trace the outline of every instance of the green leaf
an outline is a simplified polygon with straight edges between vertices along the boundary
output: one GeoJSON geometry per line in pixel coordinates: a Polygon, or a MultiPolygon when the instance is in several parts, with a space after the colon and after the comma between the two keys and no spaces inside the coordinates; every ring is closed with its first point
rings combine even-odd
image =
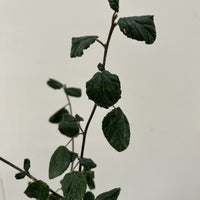
{"type": "Polygon", "coordinates": [[[73,171],[67,174],[66,174],[61,182],[63,192],[65,197],[68,197],[65,199],[70,200],[82,200],[86,191],[86,180],[84,175],[80,172],[76,171],[73,171]]]}
{"type": "Polygon", "coordinates": [[[62,120],[59,123],[59,124],[58,128],[61,133],[69,137],[73,137],[77,134],[79,133],[79,127],[77,123],[77,119],[70,115],[66,113],[63,116],[62,120]]]}
{"type": "Polygon", "coordinates": [[[26,176],[26,173],[24,172],[19,172],[21,173],[17,173],[15,176],[15,177],[17,180],[22,179],[26,176]]]}
{"type": "Polygon", "coordinates": [[[81,165],[84,166],[85,170],[89,170],[96,167],[96,165],[93,160],[86,158],[82,158],[80,162],[81,165]]]}
{"type": "Polygon", "coordinates": [[[86,83],[86,92],[89,98],[90,99],[94,101],[98,106],[102,107],[107,108],[115,104],[121,97],[121,91],[120,82],[118,76],[114,74],[112,74],[108,71],[104,70],[106,71],[98,72],[86,83]]]}
{"type": "Polygon", "coordinates": [[[103,64],[99,63],[97,67],[98,67],[99,71],[104,71],[105,70],[105,66],[103,64]]]}
{"type": "Polygon", "coordinates": [[[80,116],[77,114],[76,113],[75,117],[79,122],[82,121],[84,121],[84,119],[80,116]]]}
{"type": "Polygon", "coordinates": [[[119,0],[108,0],[109,2],[110,7],[116,12],[119,12],[119,0]]]}
{"type": "Polygon", "coordinates": [[[88,187],[92,190],[93,189],[95,189],[95,184],[94,180],[95,176],[94,171],[83,171],[84,176],[85,175],[87,182],[88,187]]]}
{"type": "Polygon", "coordinates": [[[118,197],[120,192],[120,188],[116,188],[107,192],[105,192],[97,196],[98,197],[94,200],[117,200],[118,197]]]}
{"type": "Polygon", "coordinates": [[[82,94],[81,89],[77,88],[69,87],[71,88],[65,88],[64,90],[67,95],[75,97],[81,97],[82,94]]]}
{"type": "Polygon", "coordinates": [[[49,195],[48,199],[46,200],[60,200],[60,198],[54,195],[49,195]]]}
{"type": "Polygon", "coordinates": [[[154,21],[154,16],[150,15],[145,15],[147,16],[139,16],[120,18],[118,22],[120,29],[127,37],[140,41],[145,41],[146,44],[151,44],[155,41],[156,37],[156,31],[154,21]]]}
{"type": "Polygon", "coordinates": [[[85,36],[81,37],[73,37],[72,40],[71,55],[70,54],[71,58],[75,57],[79,57],[83,55],[83,50],[87,49],[91,44],[93,44],[98,37],[99,36],[85,36]]]}
{"type": "Polygon", "coordinates": [[[104,135],[105,136],[107,140],[114,149],[120,152],[124,150],[128,147],[130,139],[130,130],[129,123],[126,117],[120,108],[119,107],[114,109],[105,116],[102,123],[102,127],[104,135]]]}
{"type": "Polygon", "coordinates": [[[49,118],[49,122],[54,123],[59,123],[62,119],[64,113],[69,113],[67,109],[64,107],[60,109],[49,118]]]}
{"type": "Polygon", "coordinates": [[[84,197],[83,200],[95,200],[95,197],[93,193],[89,191],[87,192],[86,192],[84,197]]]}
{"type": "Polygon", "coordinates": [[[74,161],[74,159],[78,157],[78,154],[74,153],[70,151],[64,146],[59,146],[53,154],[50,160],[49,169],[49,178],[52,179],[62,174],[69,166],[72,161],[74,161]]]}
{"type": "Polygon", "coordinates": [[[36,181],[32,183],[29,185],[28,186],[24,193],[29,197],[31,198],[35,198],[39,200],[47,200],[49,193],[49,186],[47,184],[40,180],[39,180],[37,181],[36,181]]]}
{"type": "Polygon", "coordinates": [[[24,158],[24,170],[27,171],[30,169],[30,161],[27,157],[25,160],[24,158]]]}
{"type": "Polygon", "coordinates": [[[61,89],[63,86],[63,84],[58,81],[54,79],[52,79],[50,78],[47,82],[48,86],[49,86],[54,89],[61,89]]]}

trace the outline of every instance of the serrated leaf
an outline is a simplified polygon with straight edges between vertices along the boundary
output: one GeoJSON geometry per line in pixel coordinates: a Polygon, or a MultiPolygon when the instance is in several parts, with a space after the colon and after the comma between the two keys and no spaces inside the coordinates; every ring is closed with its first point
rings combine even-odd
{"type": "Polygon", "coordinates": [[[116,150],[120,152],[124,150],[128,147],[130,139],[130,130],[129,123],[126,117],[120,108],[119,107],[114,109],[105,116],[102,123],[102,128],[104,135],[111,146],[116,150]]]}
{"type": "Polygon", "coordinates": [[[106,71],[98,72],[86,83],[86,92],[89,98],[90,99],[94,101],[98,106],[102,107],[107,108],[115,104],[121,97],[121,88],[119,79],[117,75],[113,74],[112,74],[108,71],[104,70],[106,71]]]}
{"type": "Polygon", "coordinates": [[[95,189],[95,184],[94,180],[95,176],[94,171],[83,171],[84,176],[85,175],[87,182],[87,184],[90,189],[90,190],[95,189]]]}
{"type": "Polygon", "coordinates": [[[63,114],[68,113],[69,113],[67,109],[64,107],[60,109],[49,118],[49,122],[54,123],[58,123],[62,120],[63,114]]]}
{"type": "Polygon", "coordinates": [[[59,146],[53,154],[50,160],[49,169],[49,178],[52,179],[62,174],[69,166],[72,161],[74,161],[75,158],[78,157],[78,154],[75,153],[70,151],[64,146],[59,146]]]}
{"type": "Polygon", "coordinates": [[[67,95],[74,97],[81,97],[82,93],[80,88],[68,87],[70,88],[65,88],[64,90],[67,95]]]}
{"type": "Polygon", "coordinates": [[[109,2],[110,7],[116,12],[119,12],[119,0],[108,0],[109,2]]]}
{"type": "Polygon", "coordinates": [[[15,176],[15,177],[17,180],[22,179],[26,176],[26,173],[24,172],[19,172],[21,173],[17,173],[15,176]]]}
{"type": "Polygon", "coordinates": [[[120,29],[127,37],[140,41],[145,41],[146,44],[151,44],[155,41],[156,37],[156,31],[154,21],[154,16],[150,15],[146,15],[144,16],[140,16],[128,17],[120,18],[118,22],[120,29]]]}
{"type": "Polygon", "coordinates": [[[97,67],[98,67],[99,71],[104,71],[105,69],[105,65],[101,64],[100,62],[97,67]]]}
{"type": "Polygon", "coordinates": [[[30,161],[27,157],[25,160],[24,158],[24,170],[27,171],[30,169],[30,161]]]}
{"type": "Polygon", "coordinates": [[[28,186],[24,193],[29,197],[31,198],[35,198],[39,200],[46,200],[48,198],[49,192],[49,186],[47,184],[40,180],[33,182],[30,184],[28,186]]]}
{"type": "Polygon", "coordinates": [[[73,171],[67,174],[66,174],[61,182],[63,192],[65,197],[67,197],[67,200],[82,200],[86,191],[86,179],[84,175],[80,172],[76,171],[73,171]]]}
{"type": "Polygon", "coordinates": [[[58,128],[61,133],[69,137],[72,137],[79,133],[79,127],[77,123],[77,119],[70,115],[66,113],[63,116],[62,120],[59,123],[59,124],[58,128]]]}
{"type": "Polygon", "coordinates": [[[93,44],[98,37],[99,36],[85,36],[81,37],[73,37],[72,40],[71,55],[70,54],[71,58],[75,57],[79,57],[83,55],[83,50],[87,49],[91,44],[93,44]]]}
{"type": "Polygon", "coordinates": [[[96,168],[96,163],[93,163],[95,162],[91,159],[86,158],[82,158],[80,162],[81,165],[84,166],[85,170],[89,170],[93,168],[96,168]]]}
{"type": "Polygon", "coordinates": [[[84,119],[80,116],[77,114],[76,113],[75,117],[79,122],[82,121],[84,121],[84,119]]]}
{"type": "Polygon", "coordinates": [[[94,200],[117,200],[118,197],[120,192],[120,188],[116,188],[114,189],[113,189],[109,191],[103,193],[97,196],[98,197],[94,200]]]}
{"type": "Polygon", "coordinates": [[[48,86],[49,86],[54,89],[61,89],[63,86],[63,84],[58,81],[54,79],[52,79],[50,78],[47,82],[48,86]]]}
{"type": "Polygon", "coordinates": [[[89,191],[85,193],[83,200],[95,200],[95,197],[93,193],[89,191]]]}

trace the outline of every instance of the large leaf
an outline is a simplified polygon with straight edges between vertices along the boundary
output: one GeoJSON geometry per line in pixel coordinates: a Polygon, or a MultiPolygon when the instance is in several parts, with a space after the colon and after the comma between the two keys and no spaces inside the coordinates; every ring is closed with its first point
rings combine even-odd
{"type": "Polygon", "coordinates": [[[120,192],[120,188],[116,188],[107,192],[105,192],[97,196],[98,197],[94,200],[117,200],[118,197],[120,192]]]}
{"type": "Polygon", "coordinates": [[[71,54],[71,58],[76,57],[81,57],[83,54],[83,50],[87,49],[91,44],[93,44],[98,37],[99,36],[85,36],[81,37],[73,37],[72,40],[71,54]]]}
{"type": "Polygon", "coordinates": [[[40,180],[33,182],[29,185],[28,186],[24,193],[29,197],[31,198],[35,198],[39,200],[47,200],[49,193],[49,186],[47,184],[40,180]]]}
{"type": "Polygon", "coordinates": [[[155,41],[156,37],[156,31],[154,21],[154,16],[150,15],[146,15],[144,16],[140,16],[128,17],[120,18],[118,22],[120,29],[127,37],[140,41],[145,41],[146,44],[151,44],[155,41]]]}
{"type": "Polygon", "coordinates": [[[54,89],[61,89],[63,86],[63,84],[58,81],[54,79],[52,79],[50,78],[47,82],[48,86],[54,89]]]}
{"type": "Polygon", "coordinates": [[[114,149],[120,152],[124,150],[128,147],[130,139],[130,130],[129,123],[126,117],[120,108],[119,107],[114,109],[105,116],[102,123],[102,127],[104,135],[105,136],[107,140],[114,149]]]}
{"type": "Polygon", "coordinates": [[[63,192],[65,197],[68,197],[65,199],[70,200],[82,200],[83,196],[84,197],[86,190],[86,179],[83,173],[76,171],[72,171],[64,176],[63,180],[61,182],[63,192]]]}
{"type": "Polygon", "coordinates": [[[86,92],[89,98],[90,99],[94,101],[98,106],[102,107],[107,108],[115,104],[121,97],[121,91],[120,82],[118,76],[114,74],[112,74],[108,71],[105,70],[101,72],[97,72],[86,84],[86,92]]]}
{"type": "Polygon", "coordinates": [[[59,123],[59,127],[58,127],[60,132],[65,135],[69,137],[72,137],[79,133],[79,127],[77,123],[78,120],[72,116],[66,113],[63,116],[62,120],[59,123]]]}
{"type": "Polygon", "coordinates": [[[70,164],[70,163],[79,155],[70,151],[64,146],[59,146],[53,154],[50,160],[49,169],[49,178],[52,179],[62,174],[68,168],[70,164]]]}
{"type": "Polygon", "coordinates": [[[55,112],[49,119],[49,122],[54,123],[59,123],[62,119],[64,113],[69,113],[67,109],[64,107],[63,107],[57,111],[56,110],[56,114],[55,112]]]}
{"type": "Polygon", "coordinates": [[[116,12],[119,12],[119,0],[108,0],[109,2],[110,7],[116,12]]]}
{"type": "Polygon", "coordinates": [[[81,97],[82,94],[81,89],[72,87],[68,88],[65,88],[64,90],[67,95],[75,97],[81,97]]]}

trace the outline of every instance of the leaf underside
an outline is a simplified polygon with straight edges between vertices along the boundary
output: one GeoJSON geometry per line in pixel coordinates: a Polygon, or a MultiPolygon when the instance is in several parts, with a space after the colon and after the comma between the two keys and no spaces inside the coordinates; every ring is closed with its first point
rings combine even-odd
{"type": "Polygon", "coordinates": [[[143,16],[137,16],[120,18],[118,22],[120,29],[127,37],[140,41],[145,41],[146,44],[151,44],[155,41],[156,37],[156,31],[154,21],[154,16],[152,15],[147,15],[143,16]]]}

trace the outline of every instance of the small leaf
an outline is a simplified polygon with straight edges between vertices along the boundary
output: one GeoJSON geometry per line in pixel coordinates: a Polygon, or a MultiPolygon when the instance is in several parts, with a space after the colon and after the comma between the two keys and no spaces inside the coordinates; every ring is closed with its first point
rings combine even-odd
{"type": "Polygon", "coordinates": [[[99,63],[97,67],[98,67],[99,71],[104,71],[105,70],[105,66],[103,64],[99,63]]]}
{"type": "Polygon", "coordinates": [[[49,193],[49,186],[47,184],[40,180],[33,182],[29,185],[28,186],[24,193],[29,197],[31,198],[35,198],[39,200],[47,200],[49,193]]]}
{"type": "Polygon", "coordinates": [[[83,50],[87,49],[91,44],[93,44],[98,37],[99,36],[85,36],[81,37],[73,37],[72,40],[71,55],[70,54],[71,58],[75,57],[79,57],[83,55],[83,50]]]}
{"type": "Polygon", "coordinates": [[[27,171],[30,169],[30,161],[27,157],[25,160],[24,158],[24,170],[27,171]]]}
{"type": "Polygon", "coordinates": [[[82,121],[84,121],[84,119],[80,116],[77,114],[76,113],[75,117],[79,122],[82,121]]]}
{"type": "Polygon", "coordinates": [[[107,192],[105,192],[97,196],[98,197],[94,200],[117,200],[118,197],[120,192],[120,188],[116,188],[107,192]]]}
{"type": "Polygon", "coordinates": [[[89,191],[85,193],[83,200],[95,200],[95,197],[93,193],[89,191]]]}
{"type": "Polygon", "coordinates": [[[49,118],[49,122],[54,123],[59,123],[62,119],[64,113],[69,113],[67,109],[64,107],[60,109],[49,118]]]}
{"type": "Polygon", "coordinates": [[[120,108],[119,107],[114,109],[105,116],[102,123],[102,127],[104,135],[105,136],[107,140],[114,149],[120,152],[124,150],[128,147],[130,139],[130,129],[128,121],[126,117],[120,108]]]}
{"type": "Polygon", "coordinates": [[[79,127],[77,123],[77,119],[70,115],[66,113],[63,116],[62,120],[59,123],[59,127],[58,127],[60,132],[65,135],[69,137],[73,137],[77,134],[79,133],[79,127]]]}
{"type": "Polygon", "coordinates": [[[50,160],[49,169],[49,178],[52,179],[62,174],[69,166],[72,161],[74,161],[75,158],[78,157],[78,154],[75,153],[70,151],[64,146],[59,146],[53,154],[50,160]]]}
{"type": "Polygon", "coordinates": [[[77,88],[69,87],[71,88],[65,88],[64,90],[67,95],[75,97],[81,97],[82,94],[81,89],[77,88]]]}
{"type": "Polygon", "coordinates": [[[88,187],[92,190],[93,189],[95,189],[95,184],[94,180],[95,176],[94,171],[83,171],[84,176],[85,175],[87,182],[88,187]]]}
{"type": "Polygon", "coordinates": [[[47,82],[48,86],[49,86],[54,89],[61,89],[63,86],[63,84],[58,81],[54,79],[52,79],[50,78],[47,82]]]}
{"type": "Polygon", "coordinates": [[[81,165],[84,166],[85,170],[89,170],[96,167],[96,165],[93,160],[86,158],[82,158],[80,162],[81,165]]]}
{"type": "Polygon", "coordinates": [[[86,83],[86,92],[89,98],[90,99],[94,101],[98,106],[102,107],[107,108],[115,104],[121,97],[121,91],[120,82],[118,76],[114,74],[112,74],[108,71],[104,70],[106,71],[98,72],[86,83]]]}
{"type": "Polygon", "coordinates": [[[108,0],[109,2],[110,7],[116,12],[119,12],[119,0],[108,0]]]}
{"type": "Polygon", "coordinates": [[[26,176],[26,173],[24,172],[19,172],[21,173],[17,173],[15,176],[15,177],[17,180],[22,179],[26,176]]]}
{"type": "Polygon", "coordinates": [[[127,37],[140,41],[145,41],[146,44],[151,44],[155,41],[156,37],[156,31],[154,21],[154,16],[150,15],[145,15],[147,16],[140,16],[128,17],[120,18],[118,22],[120,29],[127,37]]]}
{"type": "Polygon", "coordinates": [[[63,180],[61,182],[63,192],[65,197],[67,197],[67,200],[82,200],[86,191],[86,180],[84,175],[80,172],[76,171],[72,171],[64,176],[63,180]]]}

